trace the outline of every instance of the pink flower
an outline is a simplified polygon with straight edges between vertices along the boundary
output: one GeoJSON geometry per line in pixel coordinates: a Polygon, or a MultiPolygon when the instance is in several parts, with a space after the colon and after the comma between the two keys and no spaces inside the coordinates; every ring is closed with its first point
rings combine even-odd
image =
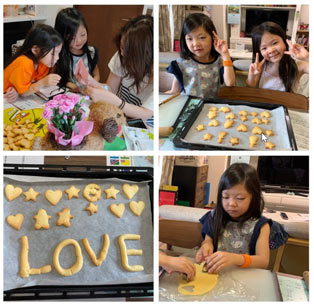
{"type": "Polygon", "coordinates": [[[62,112],[68,113],[69,112],[74,108],[75,104],[70,100],[66,100],[62,103],[63,104],[59,106],[59,109],[63,111],[62,112]]]}
{"type": "Polygon", "coordinates": [[[42,116],[45,120],[46,119],[50,120],[53,114],[52,110],[49,108],[47,108],[43,111],[42,116]]]}

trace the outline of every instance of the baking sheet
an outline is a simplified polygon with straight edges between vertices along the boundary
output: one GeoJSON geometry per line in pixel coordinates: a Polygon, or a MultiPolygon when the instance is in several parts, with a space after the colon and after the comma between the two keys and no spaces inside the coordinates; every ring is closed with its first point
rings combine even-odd
{"type": "Polygon", "coordinates": [[[211,103],[205,103],[203,108],[199,115],[189,130],[184,140],[192,144],[211,145],[221,147],[221,146],[230,148],[243,149],[266,150],[264,143],[261,139],[261,135],[258,135],[259,139],[254,148],[251,148],[249,144],[249,138],[252,134],[251,131],[256,126],[260,127],[263,131],[267,129],[273,130],[275,136],[268,137],[268,140],[276,145],[272,150],[292,150],[286,125],[285,115],[283,106],[272,110],[267,110],[271,115],[269,124],[253,124],[251,121],[254,117],[249,114],[254,111],[259,114],[257,117],[261,119],[260,115],[264,110],[265,109],[242,105],[219,104],[211,103]],[[216,127],[209,127],[208,124],[210,120],[207,115],[210,107],[214,106],[218,108],[217,115],[214,119],[219,120],[220,125],[216,127]],[[233,127],[226,129],[223,126],[226,120],[226,116],[233,112],[236,116],[233,127]],[[240,120],[238,112],[245,110],[248,112],[247,121],[243,122],[240,120]],[[218,136],[220,131],[226,131],[227,135],[221,144],[218,143],[218,136]],[[248,127],[248,132],[239,132],[235,129],[242,123],[248,127]],[[233,146],[229,141],[232,136],[239,138],[239,144],[233,146]],[[224,106],[229,107],[231,111],[227,113],[219,112],[219,109],[224,106]],[[207,141],[203,140],[203,136],[207,133],[214,135],[212,139],[207,141]],[[205,129],[200,132],[196,130],[198,124],[205,124],[205,129]]]}
{"type": "MultiPolygon", "coordinates": [[[[115,178],[105,179],[82,179],[22,176],[5,176],[3,185],[10,184],[21,187],[25,193],[31,185],[36,191],[41,193],[36,202],[24,201],[25,195],[21,195],[16,199],[10,202],[4,197],[4,290],[35,285],[99,285],[129,283],[153,282],[153,235],[151,207],[148,182],[135,182],[115,178]],[[63,277],[56,272],[52,261],[55,248],[61,241],[68,238],[72,238],[79,242],[83,257],[83,266],[79,273],[69,277],[63,277]],[[144,271],[138,272],[129,272],[123,269],[121,262],[120,248],[118,244],[118,236],[125,233],[140,234],[142,239],[136,241],[126,240],[127,249],[143,249],[143,256],[128,256],[130,265],[139,264],[144,266],[144,271]],[[24,235],[28,235],[29,247],[29,261],[31,268],[37,268],[49,264],[53,267],[50,273],[38,275],[33,275],[23,279],[19,276],[20,256],[21,243],[20,239],[24,235]],[[99,212],[89,217],[89,212],[84,210],[89,204],[82,194],[84,187],[90,183],[96,183],[101,187],[102,191],[101,199],[97,202],[99,212]],[[107,257],[101,266],[97,267],[92,263],[82,243],[82,238],[88,238],[90,245],[98,257],[99,252],[103,245],[103,237],[105,233],[109,234],[110,244],[107,257]],[[135,216],[129,208],[129,201],[122,191],[122,183],[137,184],[140,189],[131,200],[137,201],[141,200],[145,202],[145,208],[140,217],[135,216]],[[50,189],[54,190],[59,189],[63,191],[72,184],[81,189],[78,199],[74,198],[68,200],[66,192],[56,206],[51,205],[46,199],[44,195],[45,190],[50,189]],[[34,230],[35,221],[33,217],[40,208],[44,208],[52,217],[49,221],[50,230],[34,230]],[[56,226],[57,213],[66,207],[70,208],[71,213],[74,217],[69,228],[62,226],[56,226]],[[8,225],[5,219],[8,215],[14,215],[21,212],[24,216],[24,221],[20,231],[16,231],[8,225]],[[109,207],[113,203],[122,203],[126,204],[123,216],[120,220],[110,212],[109,207]],[[121,191],[117,194],[117,200],[111,199],[105,199],[104,189],[109,188],[112,184],[121,191]]],[[[73,247],[64,247],[59,258],[62,268],[69,268],[75,261],[75,255],[73,247]]]]}

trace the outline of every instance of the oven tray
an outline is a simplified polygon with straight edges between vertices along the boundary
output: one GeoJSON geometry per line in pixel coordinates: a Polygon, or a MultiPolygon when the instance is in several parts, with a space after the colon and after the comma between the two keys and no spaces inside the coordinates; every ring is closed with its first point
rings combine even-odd
{"type": "MultiPolygon", "coordinates": [[[[125,283],[102,285],[40,285],[18,288],[4,291],[4,300],[37,300],[60,299],[76,299],[99,298],[117,298],[153,296],[153,282],[135,283],[125,283]]],[[[100,179],[117,178],[137,182],[148,181],[150,204],[152,218],[151,221],[153,224],[153,169],[144,167],[118,167],[69,165],[32,165],[10,164],[4,164],[4,175],[10,175],[54,177],[66,178],[95,179],[100,179]]],[[[82,247],[82,254],[85,250],[82,247]]]]}
{"type": "MultiPolygon", "coordinates": [[[[282,105],[266,103],[258,103],[243,101],[234,101],[219,99],[207,99],[201,101],[179,131],[178,132],[173,140],[174,146],[194,150],[256,150],[260,149],[263,150],[266,148],[257,148],[253,149],[249,147],[248,139],[250,135],[249,131],[245,133],[237,132],[235,127],[230,129],[225,129],[222,127],[207,127],[209,120],[207,116],[207,122],[203,124],[206,126],[206,131],[204,129],[203,133],[209,132],[211,133],[216,128],[216,132],[223,130],[229,133],[232,129],[238,138],[239,136],[241,144],[241,136],[247,137],[247,145],[242,145],[242,147],[233,146],[228,142],[229,140],[228,135],[223,141],[228,145],[218,144],[217,141],[217,135],[210,141],[214,144],[209,144],[201,139],[191,143],[191,140],[187,140],[187,136],[189,136],[189,132],[193,132],[192,127],[200,115],[204,116],[203,110],[209,107],[209,105],[217,105],[218,107],[224,105],[234,108],[237,106],[250,107],[246,109],[255,108],[261,111],[265,110],[272,111],[275,113],[282,113],[282,115],[278,115],[285,126],[286,129],[280,129],[281,133],[286,134],[286,137],[282,137],[277,136],[277,140],[282,141],[284,146],[283,150],[297,150],[297,147],[288,111],[286,107],[282,105]]],[[[238,118],[237,112],[243,110],[242,107],[236,110],[231,112],[236,112],[235,126],[243,122],[241,122],[238,118]]],[[[253,117],[248,115],[248,121],[242,123],[257,126],[258,126],[265,130],[265,125],[253,125],[250,121],[253,117]]],[[[269,137],[269,141],[273,142],[272,138],[276,138],[277,133],[275,130],[275,137],[269,137]]],[[[226,114],[220,113],[220,125],[224,124],[222,123],[221,116],[226,114]]],[[[277,150],[281,148],[278,146],[277,150]]],[[[261,142],[260,138],[258,142],[261,142]]]]}

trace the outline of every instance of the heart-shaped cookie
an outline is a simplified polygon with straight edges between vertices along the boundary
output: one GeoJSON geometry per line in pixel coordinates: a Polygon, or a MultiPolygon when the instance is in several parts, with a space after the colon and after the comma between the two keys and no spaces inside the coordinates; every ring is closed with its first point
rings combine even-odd
{"type": "Polygon", "coordinates": [[[63,193],[61,190],[57,190],[55,191],[51,190],[47,190],[46,192],[45,190],[45,196],[48,201],[53,205],[56,206],[62,197],[63,193]]]}
{"type": "Polygon", "coordinates": [[[110,207],[109,207],[112,213],[119,218],[122,218],[125,208],[125,205],[122,203],[118,204],[111,204],[110,207]]]}
{"type": "Polygon", "coordinates": [[[132,199],[133,196],[137,193],[139,189],[138,185],[134,184],[134,185],[125,184],[124,183],[122,188],[124,193],[128,199],[132,199]]]}
{"type": "Polygon", "coordinates": [[[8,200],[11,201],[15,199],[21,195],[23,191],[22,190],[20,187],[14,187],[13,185],[9,184],[7,185],[6,185],[5,189],[5,193],[8,200]]]}
{"type": "Polygon", "coordinates": [[[18,231],[19,231],[22,225],[24,218],[23,214],[17,213],[19,214],[13,215],[9,215],[6,219],[7,223],[13,228],[18,231]]]}
{"type": "Polygon", "coordinates": [[[133,201],[131,201],[129,205],[131,210],[136,216],[140,216],[145,207],[145,203],[142,201],[137,201],[139,202],[133,201]]]}

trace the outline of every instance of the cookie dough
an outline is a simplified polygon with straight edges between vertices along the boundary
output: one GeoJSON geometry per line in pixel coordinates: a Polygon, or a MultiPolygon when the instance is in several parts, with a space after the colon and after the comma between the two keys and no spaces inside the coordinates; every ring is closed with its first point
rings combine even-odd
{"type": "Polygon", "coordinates": [[[209,274],[206,272],[202,272],[202,270],[204,263],[200,264],[194,264],[196,269],[196,273],[194,279],[191,281],[187,281],[183,279],[183,275],[179,276],[179,281],[178,292],[184,295],[202,295],[212,290],[216,285],[218,281],[218,274],[209,274]]]}

